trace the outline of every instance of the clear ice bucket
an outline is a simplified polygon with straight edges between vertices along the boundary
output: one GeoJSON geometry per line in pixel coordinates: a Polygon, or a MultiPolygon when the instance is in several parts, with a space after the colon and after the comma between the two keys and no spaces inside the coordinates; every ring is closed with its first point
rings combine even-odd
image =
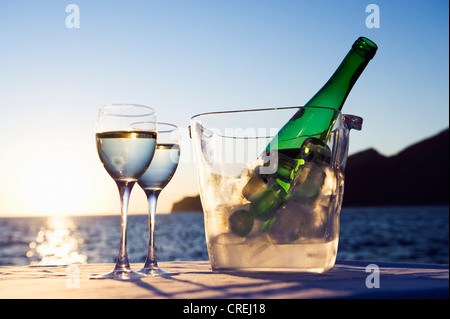
{"type": "MultiPolygon", "coordinates": [[[[314,107],[316,112],[334,112],[335,120],[326,142],[307,149],[312,154],[325,152],[326,161],[295,160],[291,167],[274,152],[266,153],[266,148],[289,119],[303,107],[285,107],[273,109],[263,109],[208,113],[192,116],[190,131],[197,164],[200,195],[204,213],[206,241],[211,266],[214,271],[250,271],[323,272],[333,267],[336,259],[339,236],[339,216],[344,192],[344,171],[348,153],[349,133],[351,129],[361,130],[362,118],[343,114],[335,109],[314,107]],[[280,179],[272,178],[272,183],[261,183],[261,176],[272,176],[278,168],[281,164],[289,179],[288,183],[280,179]],[[260,182],[251,189],[255,179],[260,182]]],[[[307,138],[315,135],[309,130],[307,138]]]]}

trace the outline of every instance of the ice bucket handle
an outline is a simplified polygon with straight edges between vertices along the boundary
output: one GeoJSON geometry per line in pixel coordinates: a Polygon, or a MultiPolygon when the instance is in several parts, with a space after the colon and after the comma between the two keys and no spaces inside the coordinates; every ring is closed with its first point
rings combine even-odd
{"type": "Polygon", "coordinates": [[[354,129],[360,131],[362,128],[363,118],[359,117],[359,116],[347,114],[343,114],[344,121],[344,125],[345,129],[349,130],[354,129]]]}

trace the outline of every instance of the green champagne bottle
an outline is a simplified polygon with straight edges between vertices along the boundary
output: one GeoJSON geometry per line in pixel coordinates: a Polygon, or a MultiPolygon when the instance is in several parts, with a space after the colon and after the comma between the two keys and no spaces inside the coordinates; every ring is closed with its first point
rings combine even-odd
{"type": "MultiPolygon", "coordinates": [[[[311,106],[326,107],[337,110],[341,110],[348,95],[361,74],[369,62],[374,56],[378,46],[372,41],[363,37],[361,37],[356,40],[351,49],[345,57],[338,68],[327,82],[304,106],[311,106]]],[[[273,147],[272,142],[267,146],[267,150],[276,149],[280,152],[289,155],[297,154],[300,149],[302,144],[308,137],[313,136],[325,142],[327,139],[335,120],[333,111],[328,112],[318,111],[312,108],[302,108],[287,122],[274,138],[277,142],[277,146],[273,147]]]]}
{"type": "MultiPolygon", "coordinates": [[[[360,37],[356,41],[335,72],[326,83],[305,105],[312,108],[301,108],[282,128],[269,144],[263,157],[272,155],[274,151],[278,159],[278,168],[274,174],[260,174],[257,168],[243,190],[243,196],[250,201],[250,210],[255,218],[265,221],[264,227],[268,229],[273,223],[273,216],[289,196],[290,184],[298,174],[302,174],[302,167],[307,161],[327,164],[330,156],[326,142],[336,119],[336,110],[341,110],[348,95],[359,77],[369,62],[374,56],[377,50],[377,45],[366,37],[360,37]],[[329,112],[323,110],[313,107],[329,107],[329,112]]],[[[244,232],[240,232],[240,236],[245,236],[244,232]]],[[[305,169],[304,174],[309,171],[305,169]]],[[[306,176],[304,180],[310,178],[306,176]]]]}

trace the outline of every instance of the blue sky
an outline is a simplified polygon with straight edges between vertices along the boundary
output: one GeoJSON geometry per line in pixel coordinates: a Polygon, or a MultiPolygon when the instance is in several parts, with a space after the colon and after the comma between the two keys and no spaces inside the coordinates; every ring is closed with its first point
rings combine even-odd
{"type": "MultiPolygon", "coordinates": [[[[159,120],[173,122],[186,131],[191,116],[202,112],[299,105],[306,102],[327,81],[358,36],[367,36],[379,45],[379,51],[355,85],[343,109],[345,113],[360,115],[364,118],[363,131],[351,134],[350,154],[372,147],[387,155],[393,155],[405,147],[448,127],[449,107],[449,2],[444,0],[421,1],[392,0],[388,1],[334,0],[302,1],[296,0],[168,0],[126,1],[0,0],[0,173],[3,181],[0,187],[1,215],[61,213],[117,213],[118,198],[114,183],[102,168],[97,156],[93,137],[97,107],[102,104],[128,102],[150,105],[156,108],[159,120]],[[367,29],[365,8],[372,3],[380,8],[380,28],[367,29]],[[66,6],[72,3],[80,8],[80,28],[66,28],[66,6]]],[[[183,134],[184,159],[176,175],[161,196],[160,213],[170,209],[172,201],[197,192],[189,139],[183,134]]],[[[145,212],[145,197],[137,190],[133,190],[131,212],[145,212]]]]}

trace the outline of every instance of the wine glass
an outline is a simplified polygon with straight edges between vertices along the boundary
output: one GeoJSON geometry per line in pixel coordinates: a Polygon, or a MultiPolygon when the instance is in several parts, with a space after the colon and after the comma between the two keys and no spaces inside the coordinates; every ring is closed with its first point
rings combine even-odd
{"type": "Polygon", "coordinates": [[[157,131],[157,126],[155,110],[148,106],[129,104],[111,104],[100,107],[96,124],[96,140],[99,157],[106,170],[116,183],[120,194],[121,210],[121,227],[119,252],[115,268],[112,272],[102,275],[91,275],[90,279],[109,279],[126,280],[140,278],[144,276],[131,270],[127,254],[127,219],[129,196],[134,185],[145,171],[152,160],[155,151],[157,131]],[[132,125],[137,121],[141,123],[138,129],[132,125]]]}
{"type": "Polygon", "coordinates": [[[138,272],[149,276],[172,275],[179,274],[174,272],[169,272],[159,268],[157,263],[155,251],[155,242],[154,237],[157,200],[159,195],[162,190],[169,182],[173,176],[177,168],[180,154],[179,137],[179,130],[176,125],[158,122],[157,143],[154,157],[147,170],[140,178],[138,183],[144,191],[148,199],[149,207],[149,241],[147,257],[144,266],[138,272]]]}

